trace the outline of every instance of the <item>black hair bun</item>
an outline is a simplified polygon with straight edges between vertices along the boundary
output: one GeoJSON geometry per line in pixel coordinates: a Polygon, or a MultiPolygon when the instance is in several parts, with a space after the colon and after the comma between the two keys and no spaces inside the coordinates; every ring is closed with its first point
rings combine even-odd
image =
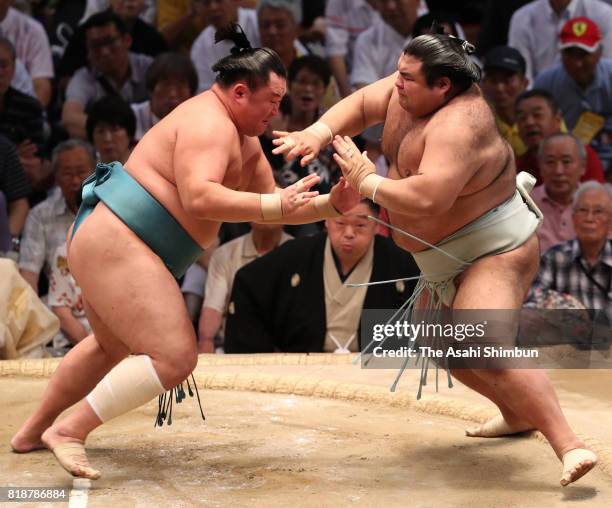
{"type": "Polygon", "coordinates": [[[216,43],[226,40],[231,42],[235,45],[231,50],[231,55],[237,55],[244,51],[253,49],[248,39],[241,26],[236,23],[233,23],[221,28],[216,31],[214,39],[216,43]]]}

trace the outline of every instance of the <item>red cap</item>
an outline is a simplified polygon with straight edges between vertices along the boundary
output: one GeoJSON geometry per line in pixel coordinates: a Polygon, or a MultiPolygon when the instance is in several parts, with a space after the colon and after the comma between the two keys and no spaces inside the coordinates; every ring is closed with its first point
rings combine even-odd
{"type": "Polygon", "coordinates": [[[560,49],[564,49],[574,47],[580,48],[590,53],[594,52],[600,47],[601,35],[599,28],[595,22],[588,18],[584,17],[577,17],[567,21],[563,27],[560,34],[560,49]]]}

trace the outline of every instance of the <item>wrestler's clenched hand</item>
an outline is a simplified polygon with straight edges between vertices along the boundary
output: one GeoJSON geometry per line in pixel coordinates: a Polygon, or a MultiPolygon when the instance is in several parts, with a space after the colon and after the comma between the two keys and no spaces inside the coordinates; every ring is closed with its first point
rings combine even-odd
{"type": "Polygon", "coordinates": [[[305,129],[306,130],[290,132],[284,131],[272,131],[275,138],[272,142],[277,147],[271,152],[274,154],[283,154],[287,160],[291,160],[298,156],[302,156],[300,163],[302,167],[306,166],[316,158],[320,150],[325,146],[324,141],[311,130],[305,129]]]}
{"type": "Polygon", "coordinates": [[[376,169],[374,164],[367,156],[367,151],[361,153],[350,137],[346,136],[342,137],[338,135],[334,137],[333,146],[336,151],[333,156],[342,171],[343,175],[354,189],[359,190],[360,185],[369,174],[376,174],[376,169]]]}
{"type": "Polygon", "coordinates": [[[336,210],[341,213],[345,213],[358,205],[361,200],[361,196],[356,190],[351,187],[344,177],[340,177],[338,183],[333,186],[330,192],[330,199],[331,203],[336,210]]]}
{"type": "Polygon", "coordinates": [[[293,184],[280,191],[282,211],[283,216],[287,215],[303,205],[307,204],[310,200],[318,195],[318,191],[310,191],[310,188],[320,182],[320,178],[318,174],[312,173],[293,184]]]}

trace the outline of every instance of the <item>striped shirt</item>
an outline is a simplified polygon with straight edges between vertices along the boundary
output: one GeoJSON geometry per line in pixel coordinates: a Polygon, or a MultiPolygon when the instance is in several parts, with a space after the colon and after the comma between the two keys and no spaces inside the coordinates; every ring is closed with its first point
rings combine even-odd
{"type": "Polygon", "coordinates": [[[0,134],[5,136],[16,145],[28,139],[41,148],[44,142],[43,131],[43,112],[42,107],[37,100],[11,87],[10,86],[4,95],[4,102],[3,107],[0,111],[0,134]]]}
{"type": "Polygon", "coordinates": [[[532,286],[532,291],[538,288],[544,291],[552,289],[560,293],[567,293],[577,298],[589,309],[603,310],[611,324],[612,321],[612,239],[607,239],[598,261],[594,266],[590,266],[582,255],[579,241],[575,239],[555,245],[543,255],[540,262],[540,270],[532,286]]]}
{"type": "Polygon", "coordinates": [[[29,180],[20,162],[14,146],[6,137],[0,135],[0,190],[4,195],[7,203],[27,197],[31,191],[29,180]]]}

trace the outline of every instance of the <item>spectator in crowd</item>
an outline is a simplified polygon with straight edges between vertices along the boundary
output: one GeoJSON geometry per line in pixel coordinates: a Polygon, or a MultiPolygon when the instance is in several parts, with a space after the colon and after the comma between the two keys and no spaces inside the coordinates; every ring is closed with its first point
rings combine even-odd
{"type": "Polygon", "coordinates": [[[342,97],[349,95],[352,91],[349,79],[353,57],[354,46],[358,35],[373,25],[379,16],[377,6],[380,0],[327,0],[325,15],[326,22],[325,31],[325,48],[328,61],[342,97]]]}
{"type": "Polygon", "coordinates": [[[499,46],[488,52],[484,60],[484,76],[482,80],[482,89],[485,95],[492,105],[498,127],[504,138],[511,144],[516,157],[520,156],[527,150],[519,135],[515,119],[515,112],[514,107],[516,98],[527,89],[528,81],[525,76],[525,60],[517,50],[508,46],[499,46]]]}
{"type": "Polygon", "coordinates": [[[57,248],[53,258],[49,283],[49,291],[47,304],[59,319],[61,333],[53,341],[54,356],[63,356],[74,345],[91,333],[91,328],[87,319],[81,295],[81,290],[70,273],[67,260],[66,245],[65,243],[57,248]]]}
{"type": "MultiPolygon", "coordinates": [[[[564,26],[560,34],[560,47],[562,54],[562,62],[541,73],[535,81],[534,86],[548,90],[559,106],[566,124],[584,143],[594,147],[607,172],[612,164],[612,59],[602,58],[603,49],[600,31],[596,23],[587,18],[570,19],[564,26]]],[[[603,18],[601,21],[610,23],[610,18],[603,18]]]]}
{"type": "Polygon", "coordinates": [[[532,197],[544,215],[544,221],[537,233],[540,243],[540,250],[543,254],[552,246],[575,237],[575,233],[572,221],[572,202],[574,194],[581,178],[585,174],[586,156],[584,146],[577,138],[570,134],[564,133],[557,133],[546,138],[541,142],[538,155],[539,171],[543,183],[532,191],[532,197]]]}
{"type": "Polygon", "coordinates": [[[0,258],[11,252],[11,257],[15,257],[20,248],[20,237],[28,214],[29,208],[27,197],[30,192],[30,186],[26,175],[21,165],[13,144],[5,136],[0,135],[0,258]]]}
{"type": "Polygon", "coordinates": [[[16,54],[14,46],[6,37],[0,36],[0,133],[4,135],[17,145],[27,140],[42,148],[44,142],[43,135],[43,111],[39,101],[29,95],[16,90],[11,84],[16,70],[16,54]]]}
{"type": "Polygon", "coordinates": [[[80,196],[82,182],[94,169],[95,164],[93,155],[93,151],[89,145],[77,138],[60,143],[53,151],[52,158],[52,167],[60,192],[54,192],[44,201],[33,208],[28,215],[23,233],[19,257],[19,267],[22,275],[34,289],[38,293],[38,281],[42,269],[49,278],[54,255],[58,247],[66,242],[66,237],[70,226],[74,220],[77,209],[77,203],[80,196]]]}
{"type": "Polygon", "coordinates": [[[259,0],[257,4],[257,11],[258,27],[262,46],[272,49],[278,54],[285,67],[289,68],[295,58],[306,55],[309,51],[298,39],[300,25],[302,18],[302,9],[300,0],[259,0]]]}
{"type": "MultiPolygon", "coordinates": [[[[554,134],[566,131],[561,114],[552,96],[546,91],[542,89],[533,89],[522,93],[517,99],[515,106],[515,113],[519,136],[527,148],[526,152],[516,159],[517,171],[527,171],[536,177],[538,184],[542,183],[540,175],[537,154],[539,145],[542,140],[554,134]]],[[[580,181],[595,180],[603,183],[605,179],[602,165],[596,152],[588,145],[584,145],[586,153],[586,170],[580,181]]]]}
{"type": "Polygon", "coordinates": [[[38,100],[13,88],[11,84],[15,69],[16,54],[12,43],[4,37],[0,36],[0,133],[8,138],[16,147],[22,167],[26,172],[33,188],[39,191],[45,190],[45,184],[49,178],[51,168],[41,160],[44,142],[43,135],[43,110],[38,100]]]}
{"type": "Polygon", "coordinates": [[[604,32],[604,49],[606,57],[612,57],[612,7],[599,0],[534,0],[516,11],[511,19],[508,40],[508,45],[519,50],[526,60],[526,76],[532,84],[541,72],[559,62],[559,55],[558,36],[563,26],[568,20],[582,16],[595,20],[600,20],[606,25],[601,27],[604,32]]]}
{"type": "MultiPolygon", "coordinates": [[[[145,8],[145,0],[108,0],[109,8],[102,11],[116,14],[122,20],[131,38],[130,52],[144,54],[154,57],[166,50],[166,42],[157,29],[138,17],[145,8]]],[[[58,73],[61,77],[71,77],[79,68],[87,66],[87,48],[84,24],[76,30],[62,56],[59,66],[58,73]]]]}
{"type": "Polygon", "coordinates": [[[209,23],[208,18],[208,0],[157,0],[157,28],[166,41],[169,48],[183,52],[187,54],[197,36],[204,30],[209,23]]]}
{"type": "Polygon", "coordinates": [[[52,81],[54,73],[50,47],[46,33],[43,27],[39,22],[11,7],[12,0],[0,0],[0,34],[12,42],[16,50],[17,58],[22,61],[32,80],[36,96],[44,107],[48,106],[52,93],[52,81]]]}
{"type": "MultiPolygon", "coordinates": [[[[139,19],[150,25],[154,25],[157,14],[157,0],[120,0],[125,4],[129,4],[124,7],[132,12],[137,11],[139,19]]],[[[118,0],[86,0],[86,4],[82,19],[84,21],[94,14],[102,11],[113,5],[113,3],[118,3],[118,0]]]]}
{"type": "Polygon", "coordinates": [[[232,23],[239,23],[253,48],[259,46],[259,34],[257,24],[256,10],[240,8],[235,0],[205,0],[208,10],[209,26],[205,28],[195,40],[191,49],[191,59],[194,64],[198,74],[199,86],[197,90],[201,91],[209,89],[215,81],[215,74],[211,68],[215,63],[225,56],[230,54],[232,44],[227,41],[222,41],[215,45],[215,31],[232,23]]]}
{"type": "Polygon", "coordinates": [[[612,239],[607,237],[612,223],[612,196],[607,188],[598,182],[590,181],[581,184],[575,193],[573,208],[573,219],[576,237],[550,249],[541,259],[539,272],[533,284],[530,299],[536,290],[544,291],[549,290],[569,294],[583,303],[586,308],[600,310],[606,315],[608,323],[612,324],[612,239]]]}
{"type": "Polygon", "coordinates": [[[283,226],[279,224],[262,224],[252,223],[250,232],[218,247],[211,256],[207,273],[205,294],[198,327],[199,349],[200,353],[211,353],[215,351],[215,347],[221,347],[223,343],[224,329],[224,320],[227,314],[230,294],[236,272],[248,263],[269,252],[293,238],[283,232],[283,226]],[[219,339],[215,345],[215,336],[219,339]]]}
{"type": "Polygon", "coordinates": [[[116,14],[107,11],[92,15],[83,25],[90,66],[80,68],[70,80],[66,93],[66,100],[63,107],[62,117],[65,128],[72,137],[85,139],[85,126],[87,119],[87,111],[93,102],[107,95],[119,95],[130,103],[137,103],[146,100],[147,96],[144,80],[146,71],[152,60],[149,56],[129,52],[131,40],[124,23],[116,14]]]}
{"type": "Polygon", "coordinates": [[[418,269],[411,256],[394,245],[392,240],[376,235],[377,224],[367,219],[367,215],[378,215],[378,207],[370,201],[365,200],[342,216],[326,221],[328,232],[291,241],[237,271],[231,296],[226,326],[225,353],[290,352],[341,352],[358,351],[360,345],[359,326],[362,310],[399,308],[412,293],[415,283],[411,281],[349,289],[345,284],[394,279],[418,275],[418,269]]]}
{"type": "Polygon", "coordinates": [[[397,70],[397,59],[410,39],[420,3],[420,0],[379,0],[380,17],[375,20],[373,25],[358,36],[355,43],[350,80],[352,87],[357,88],[365,86],[393,73],[397,70]]]}
{"type": "MultiPolygon", "coordinates": [[[[257,6],[258,25],[262,46],[270,48],[276,52],[287,69],[291,66],[292,62],[297,59],[312,52],[298,39],[299,29],[302,18],[302,8],[299,0],[259,0],[257,6]]],[[[326,89],[322,102],[325,107],[330,107],[339,100],[335,84],[330,81],[326,89]]]]}
{"type": "Polygon", "coordinates": [[[135,140],[139,141],[149,129],[181,103],[193,96],[196,92],[198,83],[197,73],[189,57],[180,53],[167,52],[158,56],[147,70],[145,77],[145,82],[150,100],[137,104],[132,104],[131,106],[136,118],[136,127],[135,140]]]}
{"type": "MultiPolygon", "coordinates": [[[[309,55],[295,59],[288,68],[288,85],[289,93],[287,106],[280,109],[282,114],[271,120],[270,129],[290,132],[302,130],[313,124],[323,113],[321,105],[324,96],[331,79],[331,71],[328,64],[323,58],[313,55],[309,55]]],[[[311,173],[316,173],[321,177],[321,181],[311,189],[317,190],[322,194],[328,193],[333,185],[339,179],[339,169],[333,160],[333,149],[330,145],[327,150],[321,150],[316,159],[303,168],[297,158],[287,162],[282,154],[276,155],[271,152],[275,148],[270,137],[264,134],[260,139],[265,154],[273,169],[276,180],[282,188],[294,183],[311,173]]]]}
{"type": "Polygon", "coordinates": [[[94,145],[98,158],[98,162],[107,163],[117,161],[123,164],[129,159],[136,128],[136,119],[130,106],[119,96],[108,96],[101,99],[92,105],[86,124],[87,139],[94,145]]]}

